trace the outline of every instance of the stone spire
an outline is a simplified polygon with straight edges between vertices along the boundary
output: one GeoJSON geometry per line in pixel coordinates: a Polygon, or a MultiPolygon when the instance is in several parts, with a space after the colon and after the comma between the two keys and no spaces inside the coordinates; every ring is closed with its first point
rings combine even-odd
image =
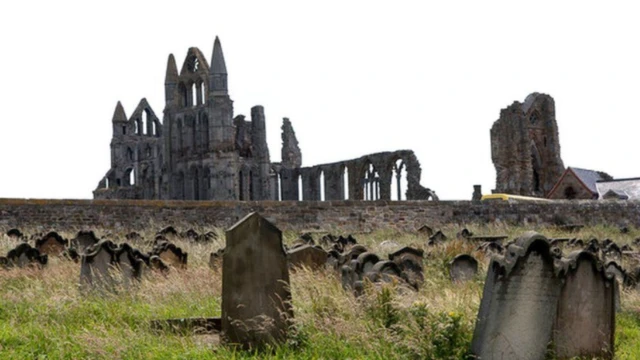
{"type": "Polygon", "coordinates": [[[173,84],[177,83],[178,77],[178,72],[175,58],[173,54],[170,54],[168,59],[165,80],[165,85],[169,84],[173,84]]]}
{"type": "Polygon", "coordinates": [[[219,74],[227,74],[226,66],[222,49],[221,44],[219,37],[216,36],[214,43],[213,51],[212,56],[212,61],[211,72],[219,74]]]}
{"type": "Polygon", "coordinates": [[[220,41],[218,37],[216,36],[214,44],[211,62],[210,73],[210,88],[214,95],[227,95],[227,71],[223,53],[220,41]]]}
{"type": "Polygon", "coordinates": [[[282,133],[282,139],[283,143],[281,156],[282,166],[286,168],[292,169],[301,167],[302,163],[302,157],[301,153],[296,136],[291,123],[288,118],[283,118],[282,133]]]}
{"type": "Polygon", "coordinates": [[[165,80],[165,100],[167,105],[173,101],[176,88],[179,76],[178,72],[175,58],[173,54],[170,54],[168,59],[165,80]]]}
{"type": "Polygon", "coordinates": [[[112,120],[112,122],[126,122],[128,121],[123,107],[120,101],[118,101],[117,106],[116,106],[112,120]]]}

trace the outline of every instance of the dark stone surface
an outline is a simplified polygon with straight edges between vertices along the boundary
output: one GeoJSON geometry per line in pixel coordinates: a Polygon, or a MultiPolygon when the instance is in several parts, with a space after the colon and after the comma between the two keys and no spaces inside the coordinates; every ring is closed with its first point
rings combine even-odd
{"type": "Polygon", "coordinates": [[[261,348],[268,344],[282,343],[286,338],[290,319],[293,315],[289,285],[289,273],[287,255],[283,247],[281,231],[257,213],[251,213],[226,231],[226,244],[223,256],[222,307],[222,340],[229,344],[236,344],[246,349],[261,348]]]}

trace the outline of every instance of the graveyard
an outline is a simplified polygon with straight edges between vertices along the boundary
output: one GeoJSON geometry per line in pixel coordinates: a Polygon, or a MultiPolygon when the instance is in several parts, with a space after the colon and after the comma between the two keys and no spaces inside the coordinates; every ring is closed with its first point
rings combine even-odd
{"type": "Polygon", "coordinates": [[[369,232],[279,231],[282,226],[253,214],[228,227],[175,228],[160,224],[141,230],[106,228],[79,229],[3,228],[0,243],[3,267],[0,278],[3,295],[0,299],[1,358],[265,358],[327,358],[432,359],[497,358],[500,353],[511,358],[570,358],[582,350],[592,358],[634,359],[640,357],[640,297],[635,287],[639,230],[634,227],[530,225],[526,227],[502,223],[426,226],[410,231],[382,229],[369,232]],[[252,318],[267,314],[258,326],[235,327],[231,319],[252,318]],[[251,250],[254,244],[262,244],[261,252],[251,250]],[[274,292],[282,302],[272,302],[274,292]],[[262,306],[237,306],[237,302],[262,306]]]}

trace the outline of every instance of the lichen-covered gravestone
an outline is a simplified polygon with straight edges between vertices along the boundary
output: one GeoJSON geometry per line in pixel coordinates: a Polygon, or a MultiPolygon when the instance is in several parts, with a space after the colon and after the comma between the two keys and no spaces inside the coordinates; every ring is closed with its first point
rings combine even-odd
{"type": "Polygon", "coordinates": [[[222,293],[222,331],[221,338],[225,343],[238,345],[245,349],[258,349],[285,341],[290,320],[293,316],[291,301],[287,255],[283,247],[281,231],[257,213],[251,213],[226,231],[226,246],[223,256],[222,293]]]}
{"type": "Polygon", "coordinates": [[[491,261],[486,280],[472,343],[472,353],[482,359],[506,359],[533,360],[544,359],[548,346],[552,339],[553,331],[561,287],[558,279],[554,273],[554,260],[550,253],[550,246],[546,238],[530,231],[508,247],[506,257],[497,256],[491,261]]]}
{"type": "Polygon", "coordinates": [[[476,259],[472,256],[467,254],[460,254],[453,259],[449,264],[450,268],[450,277],[453,282],[464,282],[473,279],[476,275],[478,271],[478,263],[476,259]]]}
{"type": "Polygon", "coordinates": [[[554,336],[555,354],[558,359],[568,359],[576,357],[610,359],[613,354],[614,334],[615,330],[614,279],[607,275],[602,265],[592,253],[585,251],[575,251],[562,261],[563,267],[562,274],[565,279],[559,302],[554,336]]]}
{"type": "Polygon", "coordinates": [[[115,281],[111,273],[116,262],[115,257],[116,249],[116,245],[107,240],[98,243],[85,249],[86,253],[81,257],[80,285],[83,290],[99,289],[102,290],[113,290],[115,285],[115,281]]]}

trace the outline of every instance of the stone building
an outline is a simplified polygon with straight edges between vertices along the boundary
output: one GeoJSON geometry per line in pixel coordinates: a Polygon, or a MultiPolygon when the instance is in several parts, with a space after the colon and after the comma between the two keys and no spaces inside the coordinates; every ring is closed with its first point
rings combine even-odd
{"type": "Polygon", "coordinates": [[[609,181],[614,179],[611,176],[604,172],[578,168],[574,167],[568,167],[558,180],[552,189],[546,196],[550,199],[598,199],[599,195],[598,192],[597,183],[601,181],[609,181]]]}
{"type": "Polygon", "coordinates": [[[434,192],[420,185],[421,167],[413,152],[405,150],[367,155],[357,159],[303,168],[301,152],[291,122],[285,117],[282,127],[282,159],[280,163],[271,162],[266,137],[266,122],[263,106],[256,106],[251,109],[249,121],[242,115],[235,115],[232,100],[228,92],[228,75],[220,40],[216,37],[210,64],[200,50],[194,47],[189,49],[179,72],[174,55],[169,55],[165,79],[165,106],[161,122],[145,98],[128,118],[122,105],[119,101],[112,118],[111,167],[93,192],[96,199],[165,199],[188,200],[339,200],[438,199],[434,192]]]}
{"type": "Polygon", "coordinates": [[[532,93],[525,99],[524,103],[516,102],[506,108],[501,110],[500,117],[493,125],[491,129],[491,144],[492,160],[496,169],[496,187],[495,192],[529,196],[543,197],[549,193],[565,169],[561,158],[558,131],[555,115],[555,106],[553,98],[547,94],[532,93]]]}

